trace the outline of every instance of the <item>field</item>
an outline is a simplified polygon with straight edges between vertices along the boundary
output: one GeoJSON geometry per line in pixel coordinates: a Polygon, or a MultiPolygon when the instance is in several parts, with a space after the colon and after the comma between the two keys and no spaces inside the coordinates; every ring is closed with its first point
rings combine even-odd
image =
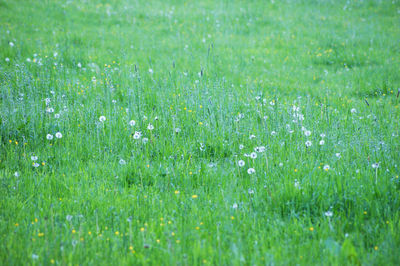
{"type": "Polygon", "coordinates": [[[400,0],[343,0],[222,1],[62,0],[0,0],[0,265],[349,265],[400,265],[400,0]]]}

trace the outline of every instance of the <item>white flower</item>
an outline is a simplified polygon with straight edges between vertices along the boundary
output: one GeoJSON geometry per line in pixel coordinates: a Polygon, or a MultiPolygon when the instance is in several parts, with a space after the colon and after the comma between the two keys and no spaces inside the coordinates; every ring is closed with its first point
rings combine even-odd
{"type": "Polygon", "coordinates": [[[232,206],[233,209],[237,209],[238,208],[238,204],[236,203],[235,202],[232,206]]]}
{"type": "Polygon", "coordinates": [[[54,109],[50,107],[46,109],[46,112],[51,113],[55,112],[54,111],[54,109]]]}
{"type": "Polygon", "coordinates": [[[130,120],[132,121],[129,121],[129,125],[133,127],[134,125],[135,127],[136,122],[134,120],[130,120]]]}
{"type": "Polygon", "coordinates": [[[142,135],[141,132],[135,131],[134,135],[133,136],[134,139],[140,139],[142,135]]]}
{"type": "Polygon", "coordinates": [[[245,165],[245,161],[241,160],[238,161],[238,166],[241,167],[243,167],[245,165]]]}
{"type": "Polygon", "coordinates": [[[373,165],[372,163],[372,168],[376,169],[379,168],[379,163],[374,163],[373,165]]]}
{"type": "Polygon", "coordinates": [[[29,58],[26,59],[27,62],[31,62],[31,59],[29,58]]]}
{"type": "Polygon", "coordinates": [[[106,121],[106,117],[104,116],[100,116],[99,119],[100,122],[102,122],[106,121]]]}
{"type": "Polygon", "coordinates": [[[323,214],[327,217],[332,217],[333,216],[333,212],[332,211],[328,211],[323,214]]]}
{"type": "Polygon", "coordinates": [[[277,134],[276,131],[271,131],[271,135],[274,136],[277,134]]]}
{"type": "Polygon", "coordinates": [[[321,146],[325,144],[325,142],[322,138],[322,140],[320,140],[319,145],[321,145],[321,146]]]}
{"type": "Polygon", "coordinates": [[[283,163],[281,163],[283,162],[279,163],[279,167],[283,167],[283,163]]]}
{"type": "Polygon", "coordinates": [[[114,99],[112,101],[113,104],[116,104],[117,101],[114,99]]]}
{"type": "Polygon", "coordinates": [[[145,145],[148,141],[148,138],[143,138],[142,141],[145,145]]]}
{"type": "Polygon", "coordinates": [[[326,171],[328,171],[330,168],[330,166],[328,165],[324,165],[323,169],[326,171]]]}
{"type": "Polygon", "coordinates": [[[308,139],[305,143],[306,147],[308,147],[312,146],[312,142],[309,140],[308,139]]]}
{"type": "Polygon", "coordinates": [[[305,136],[310,136],[311,135],[311,131],[307,130],[305,130],[304,133],[305,136]]]}
{"type": "Polygon", "coordinates": [[[149,70],[148,70],[150,74],[153,74],[153,69],[149,68],[149,70]]]}
{"type": "Polygon", "coordinates": [[[72,215],[67,215],[66,218],[67,221],[71,221],[73,217],[72,215]]]}
{"type": "Polygon", "coordinates": [[[14,175],[15,177],[19,177],[21,175],[17,172],[15,172],[14,175]]]}
{"type": "Polygon", "coordinates": [[[31,156],[31,160],[34,161],[35,161],[39,158],[36,156],[31,156]]]}
{"type": "Polygon", "coordinates": [[[247,173],[251,175],[251,174],[255,173],[255,169],[253,168],[249,168],[247,171],[247,173]]]}
{"type": "Polygon", "coordinates": [[[264,147],[266,146],[258,146],[260,147],[255,147],[254,149],[255,151],[260,153],[264,152],[266,148],[264,147]]]}
{"type": "Polygon", "coordinates": [[[249,140],[250,139],[256,138],[256,136],[252,134],[252,135],[249,136],[249,140]]]}
{"type": "Polygon", "coordinates": [[[341,154],[340,153],[336,153],[335,156],[340,159],[341,158],[341,154]]]}
{"type": "Polygon", "coordinates": [[[248,193],[250,194],[254,194],[254,190],[252,189],[248,189],[248,193]]]}
{"type": "Polygon", "coordinates": [[[322,138],[326,137],[327,136],[323,133],[321,133],[320,136],[322,138]]]}
{"type": "Polygon", "coordinates": [[[154,127],[153,125],[149,123],[147,127],[147,129],[151,131],[152,129],[153,131],[154,127]]]}
{"type": "Polygon", "coordinates": [[[354,108],[352,108],[351,111],[352,114],[357,113],[357,110],[354,108]]]}
{"type": "Polygon", "coordinates": [[[121,158],[119,161],[120,166],[121,165],[125,165],[126,163],[126,161],[125,160],[121,158]]]}
{"type": "Polygon", "coordinates": [[[40,257],[38,255],[34,254],[32,254],[32,259],[36,260],[40,257]]]}
{"type": "Polygon", "coordinates": [[[34,167],[36,168],[40,166],[39,163],[35,163],[37,162],[33,163],[33,167],[34,167]]]}
{"type": "Polygon", "coordinates": [[[252,152],[250,155],[250,156],[252,159],[256,159],[257,157],[257,153],[256,152],[252,152]]]}
{"type": "Polygon", "coordinates": [[[181,129],[179,128],[175,128],[175,133],[177,133],[181,132],[181,129]]]}
{"type": "Polygon", "coordinates": [[[14,43],[13,42],[9,42],[9,45],[12,47],[14,47],[14,43]]]}
{"type": "Polygon", "coordinates": [[[56,138],[61,139],[62,137],[62,133],[58,132],[55,134],[56,138]]]}
{"type": "Polygon", "coordinates": [[[51,99],[50,98],[46,98],[45,101],[46,105],[49,105],[51,101],[51,99]]]}
{"type": "Polygon", "coordinates": [[[276,105],[275,104],[275,101],[273,100],[268,103],[272,106],[276,105]]]}
{"type": "Polygon", "coordinates": [[[240,143],[239,148],[241,151],[244,147],[244,145],[242,144],[241,145],[240,143]]]}
{"type": "Polygon", "coordinates": [[[60,114],[58,113],[53,116],[57,119],[60,118],[60,114]]]}
{"type": "Polygon", "coordinates": [[[77,64],[78,68],[81,68],[82,66],[80,62],[77,64]]]}
{"type": "Polygon", "coordinates": [[[53,135],[49,134],[48,133],[46,137],[48,140],[52,140],[53,139],[53,135]]]}
{"type": "Polygon", "coordinates": [[[294,184],[295,188],[300,189],[301,188],[300,185],[299,181],[296,179],[295,178],[295,183],[294,184]]]}
{"type": "Polygon", "coordinates": [[[11,60],[9,58],[5,58],[5,61],[8,62],[11,60]]]}

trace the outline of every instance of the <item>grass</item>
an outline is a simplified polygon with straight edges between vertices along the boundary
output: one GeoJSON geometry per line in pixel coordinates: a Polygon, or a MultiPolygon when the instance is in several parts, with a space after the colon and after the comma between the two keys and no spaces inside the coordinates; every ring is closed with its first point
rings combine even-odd
{"type": "Polygon", "coordinates": [[[21,1],[0,0],[0,194],[0,261],[1,265],[38,264],[173,264],[190,265],[207,264],[260,265],[264,264],[337,265],[349,264],[398,265],[400,248],[399,127],[400,1],[188,1],[21,1]]]}

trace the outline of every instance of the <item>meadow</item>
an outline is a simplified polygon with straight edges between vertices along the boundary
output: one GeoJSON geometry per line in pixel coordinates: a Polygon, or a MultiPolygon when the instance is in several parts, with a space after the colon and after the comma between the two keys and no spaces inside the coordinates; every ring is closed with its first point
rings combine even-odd
{"type": "Polygon", "coordinates": [[[400,0],[292,0],[272,1],[250,0],[198,1],[86,0],[0,0],[0,265],[361,265],[400,265],[400,0]]]}

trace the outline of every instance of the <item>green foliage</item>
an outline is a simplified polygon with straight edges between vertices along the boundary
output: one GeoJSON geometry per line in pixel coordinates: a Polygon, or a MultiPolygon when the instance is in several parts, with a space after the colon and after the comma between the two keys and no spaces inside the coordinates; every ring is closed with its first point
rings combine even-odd
{"type": "Polygon", "coordinates": [[[366,264],[398,265],[400,249],[400,200],[399,157],[400,99],[399,1],[330,1],[326,0],[246,1],[24,1],[2,0],[0,7],[0,264],[96,264],[184,264],[269,265],[273,264],[328,265],[366,264]]]}

